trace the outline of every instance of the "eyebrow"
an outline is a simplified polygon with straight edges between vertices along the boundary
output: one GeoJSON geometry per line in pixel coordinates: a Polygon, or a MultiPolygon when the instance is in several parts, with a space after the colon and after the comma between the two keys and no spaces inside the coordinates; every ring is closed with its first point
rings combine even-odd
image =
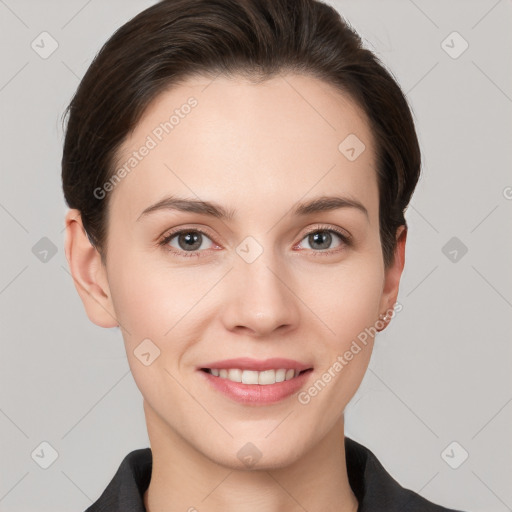
{"type": "MultiPolygon", "coordinates": [[[[215,202],[169,196],[146,208],[138,217],[137,221],[151,213],[163,210],[173,210],[185,212],[190,212],[213,217],[223,220],[232,220],[236,214],[236,210],[232,209],[226,209],[215,202]]],[[[353,208],[363,213],[369,219],[368,211],[362,203],[352,198],[335,196],[323,196],[304,202],[298,203],[293,211],[293,215],[298,216],[304,216],[319,212],[330,211],[345,208],[353,208]]]]}

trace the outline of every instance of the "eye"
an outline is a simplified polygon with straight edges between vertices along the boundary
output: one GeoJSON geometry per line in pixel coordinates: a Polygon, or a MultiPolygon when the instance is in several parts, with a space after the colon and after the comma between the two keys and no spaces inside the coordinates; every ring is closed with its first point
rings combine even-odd
{"type": "MultiPolygon", "coordinates": [[[[167,234],[158,244],[179,257],[198,257],[202,255],[201,253],[208,249],[205,245],[205,240],[209,240],[214,246],[218,247],[202,229],[192,228],[173,231],[167,234]]],[[[313,253],[325,255],[336,253],[351,245],[351,237],[340,230],[331,227],[317,226],[313,230],[309,231],[301,241],[306,240],[310,247],[309,248],[313,253]],[[330,250],[329,249],[333,241],[333,234],[341,240],[337,248],[330,250]]]]}
{"type": "Polygon", "coordinates": [[[345,246],[349,246],[351,241],[349,236],[339,230],[322,226],[318,226],[313,230],[308,232],[302,240],[306,240],[312,250],[317,253],[322,254],[330,254],[341,251],[345,246]],[[341,243],[333,250],[329,250],[333,240],[333,234],[341,240],[341,243]]]}
{"type": "Polygon", "coordinates": [[[200,256],[200,250],[204,250],[208,249],[204,245],[204,239],[211,240],[204,231],[197,229],[183,229],[181,230],[172,232],[165,236],[159,244],[171,252],[183,257],[200,256]]]}

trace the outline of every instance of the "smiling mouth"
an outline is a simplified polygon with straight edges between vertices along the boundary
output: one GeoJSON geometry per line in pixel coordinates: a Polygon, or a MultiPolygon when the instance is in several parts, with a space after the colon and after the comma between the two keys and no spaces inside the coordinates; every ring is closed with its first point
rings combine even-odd
{"type": "Polygon", "coordinates": [[[300,371],[299,370],[282,368],[278,369],[273,369],[261,371],[248,370],[236,369],[238,368],[227,369],[201,368],[201,371],[222,379],[224,379],[239,383],[251,385],[270,385],[285,381],[291,380],[307,372],[312,371],[312,368],[300,371]]]}

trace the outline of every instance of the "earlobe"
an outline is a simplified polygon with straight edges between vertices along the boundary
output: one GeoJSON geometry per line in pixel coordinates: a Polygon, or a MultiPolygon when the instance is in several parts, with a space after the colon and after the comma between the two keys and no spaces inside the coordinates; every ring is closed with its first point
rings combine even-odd
{"type": "Polygon", "coordinates": [[[397,239],[393,263],[385,270],[385,275],[384,284],[380,307],[381,314],[379,320],[385,325],[379,331],[383,330],[387,326],[393,315],[393,307],[396,303],[398,294],[400,281],[405,263],[405,250],[407,234],[407,227],[403,225],[397,229],[396,239],[397,239]]]}
{"type": "Polygon", "coordinates": [[[65,251],[66,257],[74,283],[84,305],[88,318],[95,324],[102,327],[114,327],[119,325],[115,317],[110,291],[105,268],[101,261],[101,256],[97,249],[91,244],[83,226],[79,209],[70,209],[65,218],[66,232],[65,251]]]}

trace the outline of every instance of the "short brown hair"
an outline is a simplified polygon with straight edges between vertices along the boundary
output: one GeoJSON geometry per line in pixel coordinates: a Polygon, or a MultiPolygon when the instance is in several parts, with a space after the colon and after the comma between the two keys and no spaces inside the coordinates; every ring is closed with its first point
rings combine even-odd
{"type": "Polygon", "coordinates": [[[118,148],[133,129],[149,104],[161,92],[195,74],[242,74],[248,78],[261,81],[283,71],[292,71],[315,76],[349,95],[367,115],[376,141],[376,156],[379,193],[379,225],[384,263],[387,268],[393,261],[397,227],[406,224],[404,214],[419,178],[421,159],[417,135],[408,103],[398,84],[373,53],[364,48],[360,37],[335,9],[317,0],[163,0],[143,11],[118,29],[99,51],[84,76],[64,115],[69,114],[62,156],[62,180],[65,199],[69,207],[80,210],[84,227],[91,242],[105,259],[108,198],[100,199],[93,192],[112,177],[118,148]]]}

